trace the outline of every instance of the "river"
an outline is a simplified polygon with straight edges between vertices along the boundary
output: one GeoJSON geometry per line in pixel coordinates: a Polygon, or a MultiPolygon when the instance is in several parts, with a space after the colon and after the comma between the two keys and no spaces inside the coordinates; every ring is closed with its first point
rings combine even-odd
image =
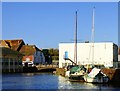
{"type": "Polygon", "coordinates": [[[55,89],[53,90],[62,89],[75,89],[75,90],[80,89],[91,90],[89,89],[96,90],[101,90],[99,91],[104,90],[115,91],[120,89],[120,87],[119,86],[115,86],[106,84],[95,84],[80,82],[71,82],[67,80],[67,78],[60,76],[55,75],[51,73],[18,73],[16,74],[3,74],[2,77],[2,89],[19,89],[23,90],[28,89],[41,90],[43,90],[48,89],[46,90],[55,89]]]}

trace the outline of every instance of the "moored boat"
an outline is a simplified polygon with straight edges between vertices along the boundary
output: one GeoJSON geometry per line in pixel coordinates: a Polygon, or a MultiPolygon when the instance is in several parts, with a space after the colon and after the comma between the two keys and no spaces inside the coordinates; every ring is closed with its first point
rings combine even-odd
{"type": "Polygon", "coordinates": [[[79,66],[77,65],[75,66],[70,69],[69,80],[72,81],[79,81],[84,82],[84,76],[86,69],[85,70],[84,66],[79,66]]]}
{"type": "Polygon", "coordinates": [[[92,83],[108,83],[109,81],[109,77],[105,74],[101,72],[101,69],[95,68],[93,68],[90,73],[85,75],[84,78],[85,82],[92,83]]]}
{"type": "MultiPolygon", "coordinates": [[[[107,83],[109,81],[109,77],[103,73],[102,74],[101,69],[94,67],[93,68],[90,73],[87,73],[84,77],[85,82],[96,83],[107,83]]],[[[96,65],[94,63],[94,16],[95,6],[93,9],[92,25],[92,34],[91,39],[92,43],[91,47],[92,49],[91,53],[92,51],[92,65],[96,65]]]]}

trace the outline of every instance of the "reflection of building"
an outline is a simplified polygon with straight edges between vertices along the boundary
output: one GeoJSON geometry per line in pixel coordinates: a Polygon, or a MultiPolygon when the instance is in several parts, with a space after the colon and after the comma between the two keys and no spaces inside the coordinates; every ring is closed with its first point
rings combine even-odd
{"type": "Polygon", "coordinates": [[[19,52],[25,55],[22,59],[23,63],[23,65],[30,66],[41,64],[44,64],[45,62],[45,58],[42,52],[41,53],[41,49],[40,51],[35,45],[23,45],[19,52]]]}
{"type": "MultiPolygon", "coordinates": [[[[104,42],[106,43],[93,43],[95,44],[91,43],[77,43],[77,64],[80,65],[92,64],[99,65],[103,65],[107,67],[117,67],[118,59],[118,49],[117,45],[113,44],[115,43],[108,42],[104,42]]],[[[71,65],[72,63],[68,60],[64,60],[65,53],[67,52],[67,55],[70,60],[74,61],[74,43],[60,43],[59,46],[59,66],[60,68],[64,67],[67,62],[67,65],[71,65]]]]}
{"type": "Polygon", "coordinates": [[[2,52],[0,55],[0,61],[1,63],[0,64],[2,64],[2,66],[0,66],[2,70],[2,72],[21,72],[22,70],[22,56],[24,56],[20,53],[16,51],[14,51],[8,48],[4,47],[0,47],[0,51],[2,52]]]}

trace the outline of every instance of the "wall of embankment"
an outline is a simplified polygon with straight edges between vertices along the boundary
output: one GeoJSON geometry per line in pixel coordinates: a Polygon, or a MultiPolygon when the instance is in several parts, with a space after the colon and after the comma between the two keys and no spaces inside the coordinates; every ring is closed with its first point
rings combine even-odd
{"type": "Polygon", "coordinates": [[[120,69],[116,69],[110,68],[112,69],[103,68],[101,71],[105,74],[110,78],[110,82],[116,83],[120,83],[120,69]]]}

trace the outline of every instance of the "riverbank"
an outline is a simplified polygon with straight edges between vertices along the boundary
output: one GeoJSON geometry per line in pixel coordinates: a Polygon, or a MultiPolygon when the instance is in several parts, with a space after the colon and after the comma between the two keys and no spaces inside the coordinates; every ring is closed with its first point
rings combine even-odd
{"type": "Polygon", "coordinates": [[[31,73],[44,72],[52,72],[53,74],[53,71],[56,71],[56,68],[51,68],[47,67],[39,68],[35,66],[31,67],[28,67],[24,66],[21,71],[10,71],[10,72],[7,70],[3,72],[0,73],[4,74],[15,73],[31,73]]]}

